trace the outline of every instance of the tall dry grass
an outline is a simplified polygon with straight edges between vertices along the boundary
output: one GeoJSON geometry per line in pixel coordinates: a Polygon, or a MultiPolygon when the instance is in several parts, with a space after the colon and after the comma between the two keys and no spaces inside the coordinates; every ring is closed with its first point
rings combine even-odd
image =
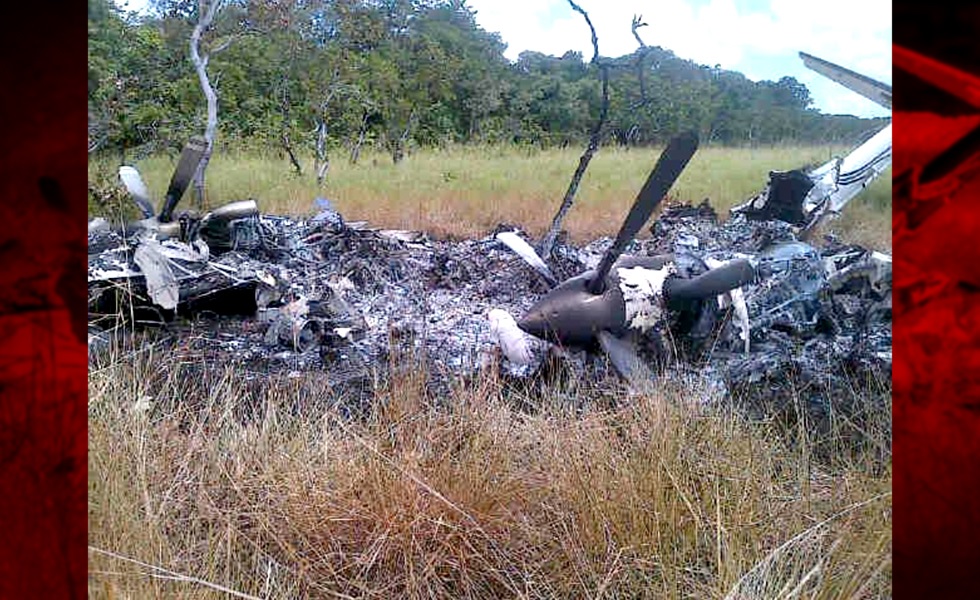
{"type": "MultiPolygon", "coordinates": [[[[767,423],[752,423],[722,406],[691,401],[707,392],[668,385],[649,395],[620,399],[616,408],[570,408],[556,397],[539,399],[537,411],[520,411],[491,371],[440,399],[426,392],[422,369],[408,369],[379,390],[369,411],[352,418],[316,373],[250,385],[234,369],[176,363],[145,345],[134,355],[120,356],[91,373],[89,445],[90,597],[97,598],[600,598],[881,598],[890,596],[890,466],[881,464],[875,453],[855,446],[830,463],[816,461],[806,447],[767,423]]],[[[888,414],[869,430],[867,448],[886,442],[888,414]]]]}
{"type": "MultiPolygon", "coordinates": [[[[368,220],[377,226],[427,231],[435,235],[468,238],[482,235],[501,221],[520,225],[534,236],[543,235],[563,197],[582,151],[578,148],[540,150],[506,146],[459,146],[446,149],[423,149],[412,154],[396,166],[387,155],[368,153],[354,166],[342,157],[335,157],[323,188],[318,190],[306,160],[307,174],[296,177],[285,158],[251,152],[218,152],[209,165],[207,182],[210,205],[249,197],[256,198],[264,212],[283,214],[311,214],[315,196],[328,197],[349,220],[368,220]]],[[[697,203],[708,197],[722,216],[765,186],[769,171],[819,164],[849,148],[809,147],[722,148],[709,146],[699,150],[670,194],[675,200],[697,203]]],[[[603,235],[614,235],[659,155],[660,148],[628,149],[603,147],[593,159],[579,189],[575,204],[564,224],[574,242],[586,242],[603,235]]],[[[891,192],[889,171],[847,207],[841,220],[828,227],[852,240],[884,251],[891,248],[891,192]]],[[[136,163],[151,190],[161,197],[174,167],[174,158],[155,156],[136,163]]],[[[108,162],[94,164],[91,172],[94,179],[110,177],[115,171],[108,162]]]]}

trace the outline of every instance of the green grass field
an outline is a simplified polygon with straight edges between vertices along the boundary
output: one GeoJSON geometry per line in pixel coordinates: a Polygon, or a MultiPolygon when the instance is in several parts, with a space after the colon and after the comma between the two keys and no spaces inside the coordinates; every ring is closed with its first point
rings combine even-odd
{"type": "MultiPolygon", "coordinates": [[[[199,371],[148,346],[117,353],[105,365],[89,370],[89,596],[93,598],[697,598],[743,600],[765,598],[886,598],[891,596],[891,497],[890,414],[877,414],[857,436],[841,421],[818,442],[838,449],[831,461],[817,455],[809,433],[772,422],[752,422],[722,403],[699,403],[709,391],[668,385],[610,408],[595,398],[580,398],[581,412],[557,397],[534,398],[540,411],[517,410],[492,372],[443,399],[427,394],[418,368],[382,385],[366,418],[351,420],[329,405],[324,381],[314,372],[257,387],[221,364],[199,371]]],[[[209,204],[253,196],[269,213],[309,213],[316,194],[331,198],[347,219],[450,236],[480,236],[499,221],[519,224],[538,236],[549,223],[578,160],[579,150],[524,153],[514,149],[472,148],[418,152],[396,166],[385,155],[366,156],[357,167],[337,159],[322,190],[290,173],[288,163],[275,157],[217,155],[209,171],[209,204]]],[[[676,199],[697,202],[708,196],[721,214],[765,185],[767,171],[827,160],[830,148],[724,149],[701,149],[673,192],[676,199]]],[[[657,156],[656,150],[601,150],[593,160],[565,226],[577,241],[614,233],[657,156]]],[[[847,239],[890,250],[890,191],[887,173],[832,226],[847,239]]],[[[153,193],[162,195],[174,163],[164,157],[138,163],[153,193]]],[[[876,389],[854,391],[887,405],[888,381],[876,389]]],[[[93,179],[113,171],[93,164],[93,179]]]]}
{"type": "MultiPolygon", "coordinates": [[[[279,214],[307,214],[313,211],[313,199],[319,195],[329,198],[348,220],[367,220],[376,225],[389,228],[423,230],[437,236],[475,237],[483,235],[500,221],[520,225],[535,237],[544,233],[562,199],[581,154],[581,148],[539,151],[507,147],[456,147],[449,150],[421,150],[395,166],[386,154],[365,154],[357,165],[350,165],[345,157],[335,157],[322,189],[318,190],[307,159],[303,178],[295,175],[286,159],[245,153],[215,154],[207,173],[208,203],[213,206],[232,200],[255,197],[264,212],[279,214]]],[[[770,171],[822,163],[846,148],[786,147],[750,149],[705,147],[697,153],[670,194],[673,199],[696,203],[708,197],[720,214],[763,189],[770,171]]],[[[585,242],[602,235],[614,235],[659,155],[659,149],[603,148],[593,157],[564,226],[575,242],[585,242]]],[[[847,206],[841,219],[829,227],[851,240],[882,250],[891,250],[891,171],[887,171],[869,189],[847,206]]],[[[136,163],[152,192],[162,197],[175,164],[167,157],[154,157],[136,163]]],[[[109,179],[116,170],[107,163],[91,168],[93,179],[109,179]]]]}

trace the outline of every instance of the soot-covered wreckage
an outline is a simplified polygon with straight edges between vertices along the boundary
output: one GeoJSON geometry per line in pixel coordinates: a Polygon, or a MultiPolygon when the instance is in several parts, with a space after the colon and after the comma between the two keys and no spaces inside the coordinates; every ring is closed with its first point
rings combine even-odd
{"type": "Polygon", "coordinates": [[[666,148],[615,239],[602,238],[582,247],[558,242],[547,262],[538,257],[517,228],[502,224],[480,240],[438,241],[418,232],[385,230],[347,221],[323,199],[310,219],[260,214],[255,200],[234,202],[204,215],[172,212],[197,164],[195,142],[186,148],[159,215],[154,215],[145,187],[133,171],[122,176],[146,218],[121,228],[96,219],[89,227],[89,275],[90,357],[98,362],[113,332],[149,322],[159,338],[182,341],[173,350],[233,365],[248,379],[316,371],[325,385],[347,398],[370,395],[392,366],[392,351],[423,361],[430,386],[437,390],[490,368],[522,395],[561,380],[608,390],[643,389],[666,379],[709,381],[755,409],[804,402],[808,412],[825,417],[860,397],[869,383],[888,385],[891,355],[891,257],[857,246],[831,242],[818,247],[796,239],[800,228],[779,219],[759,219],[757,210],[781,195],[778,183],[723,222],[709,204],[667,206],[649,229],[650,237],[636,238],[698,145],[695,136],[680,136],[666,148]]]}

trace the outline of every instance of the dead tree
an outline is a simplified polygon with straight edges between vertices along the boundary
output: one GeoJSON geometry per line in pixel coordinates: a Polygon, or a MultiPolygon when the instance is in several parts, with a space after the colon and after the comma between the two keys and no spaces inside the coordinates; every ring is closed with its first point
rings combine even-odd
{"type": "Polygon", "coordinates": [[[317,119],[315,132],[316,134],[314,164],[314,169],[316,177],[316,182],[318,187],[322,186],[324,180],[330,165],[326,147],[327,131],[326,119],[322,116],[317,119]]]}
{"type": "Polygon", "coordinates": [[[350,164],[357,164],[359,157],[361,148],[366,138],[369,127],[372,119],[376,113],[374,107],[366,107],[362,111],[361,121],[358,130],[357,140],[352,145],[349,160],[350,164]]]}
{"type": "MultiPolygon", "coordinates": [[[[330,103],[335,93],[335,89],[331,89],[327,96],[317,108],[313,133],[315,135],[314,144],[313,170],[315,174],[317,186],[322,186],[330,165],[327,150],[327,111],[330,103]]],[[[290,106],[288,92],[284,92],[282,104],[283,118],[283,123],[281,135],[281,142],[288,156],[290,162],[298,177],[303,175],[302,165],[297,157],[289,136],[288,117],[290,106]]]]}
{"type": "Polygon", "coordinates": [[[313,133],[315,134],[313,168],[316,179],[316,183],[318,187],[322,186],[324,180],[330,165],[329,158],[327,151],[327,135],[328,131],[327,122],[327,109],[333,95],[332,90],[325,100],[320,104],[315,121],[315,127],[313,133]]]}
{"type": "Polygon", "coordinates": [[[327,140],[328,128],[327,123],[329,106],[338,92],[343,88],[339,81],[339,72],[335,70],[325,96],[320,103],[316,113],[314,134],[315,132],[313,169],[315,173],[317,186],[322,186],[330,166],[329,157],[327,151],[327,140]]]}
{"type": "Polygon", "coordinates": [[[391,129],[388,133],[388,145],[394,164],[400,163],[404,158],[405,154],[405,150],[417,117],[414,107],[410,113],[404,128],[397,137],[391,135],[391,129]]]}
{"type": "Polygon", "coordinates": [[[541,241],[538,250],[541,257],[545,259],[549,258],[561,227],[561,223],[572,205],[581,180],[591,160],[599,145],[603,126],[607,118],[609,106],[608,83],[608,65],[600,60],[597,36],[593,25],[587,13],[572,0],[568,0],[571,7],[576,11],[582,14],[591,32],[591,39],[594,52],[591,63],[598,67],[600,75],[602,90],[602,97],[599,117],[591,131],[588,144],[573,175],[560,207],[554,217],[550,227],[541,241]]]}
{"type": "Polygon", "coordinates": [[[288,80],[284,77],[281,83],[281,93],[280,106],[282,118],[280,137],[281,143],[297,176],[302,176],[303,173],[302,166],[297,157],[290,138],[289,129],[289,123],[291,108],[291,104],[288,86],[288,80]]]}
{"type": "Polygon", "coordinates": [[[202,54],[201,49],[202,37],[211,27],[218,12],[224,4],[224,0],[198,0],[198,19],[192,31],[190,39],[190,50],[191,58],[198,76],[201,87],[207,101],[207,119],[204,137],[207,145],[194,177],[194,191],[195,201],[199,210],[203,209],[204,204],[205,172],[213,151],[214,140],[217,128],[218,102],[218,97],[210,81],[207,71],[208,62],[212,54],[225,48],[232,40],[227,40],[222,45],[202,54]]]}

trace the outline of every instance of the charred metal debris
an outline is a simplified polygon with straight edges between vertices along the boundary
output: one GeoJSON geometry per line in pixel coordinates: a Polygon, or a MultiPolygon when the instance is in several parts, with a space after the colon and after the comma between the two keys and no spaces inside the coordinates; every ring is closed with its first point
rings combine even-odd
{"type": "MultiPolygon", "coordinates": [[[[97,361],[112,332],[148,327],[179,356],[235,364],[248,379],[315,371],[339,395],[358,389],[366,393],[390,370],[392,351],[421,359],[433,389],[446,389],[454,380],[492,369],[524,391],[554,383],[555,362],[577,382],[620,390],[619,367],[598,359],[594,348],[563,348],[530,338],[526,360],[511,361],[500,349],[502,337],[488,319],[488,314],[524,315],[550,288],[544,280],[495,236],[518,228],[501,224],[481,240],[437,241],[419,232],[384,230],[346,221],[323,200],[312,219],[262,215],[252,200],[201,217],[185,214],[167,227],[112,228],[99,220],[90,224],[88,276],[91,361],[97,361]]],[[[740,259],[752,262],[755,275],[738,287],[738,293],[690,301],[669,309],[632,341],[650,379],[709,381],[762,416],[801,407],[822,419],[864,399],[869,385],[890,387],[891,343],[891,256],[829,239],[821,248],[798,241],[789,222],[750,220],[738,213],[722,223],[707,200],[699,205],[668,205],[650,228],[650,238],[631,241],[624,250],[634,257],[672,256],[674,277],[690,280],[725,262],[740,259]]],[[[605,237],[582,247],[559,242],[548,265],[558,281],[596,267],[614,241],[605,237]]]]}

